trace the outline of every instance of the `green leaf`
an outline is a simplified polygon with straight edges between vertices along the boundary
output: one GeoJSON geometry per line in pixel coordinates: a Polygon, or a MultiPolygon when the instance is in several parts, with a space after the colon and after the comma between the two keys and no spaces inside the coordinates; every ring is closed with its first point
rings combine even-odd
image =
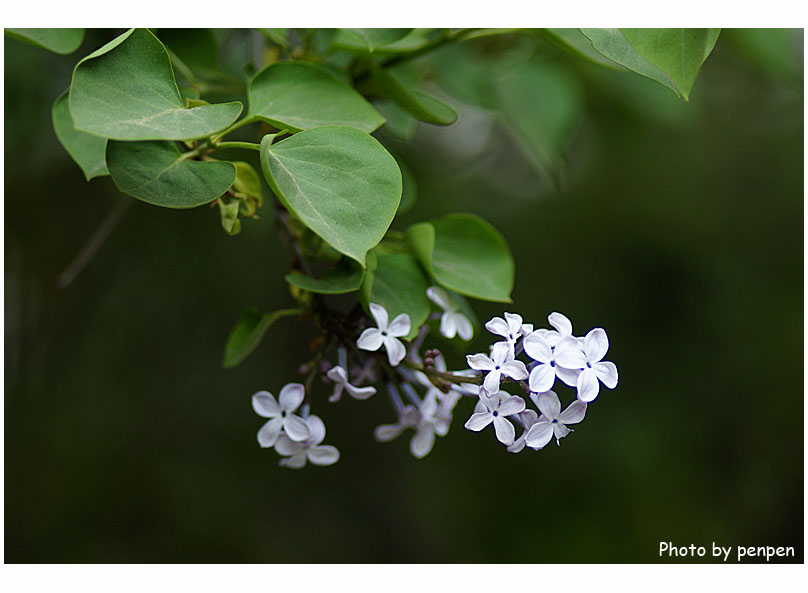
{"type": "Polygon", "coordinates": [[[514,278],[514,263],[508,246],[501,234],[483,219],[471,214],[461,213],[447,215],[430,223],[419,223],[409,228],[406,235],[418,258],[439,285],[464,295],[483,300],[498,302],[511,302],[510,296],[514,278]]]}
{"type": "Polygon", "coordinates": [[[539,30],[540,34],[551,44],[568,53],[582,60],[608,68],[624,70],[620,65],[606,57],[594,49],[589,39],[582,33],[580,29],[572,28],[546,28],[539,30]]]}
{"type": "Polygon", "coordinates": [[[339,33],[333,44],[335,45],[356,51],[374,52],[374,50],[393,43],[405,37],[411,33],[414,29],[399,28],[343,29],[339,29],[339,33]]]}
{"type": "Polygon", "coordinates": [[[161,42],[148,29],[131,29],[79,62],[74,71],[69,96],[69,105],[76,129],[107,138],[121,140],[190,140],[209,136],[226,128],[237,119],[242,109],[242,104],[238,102],[199,106],[187,109],[177,86],[168,54],[161,42]]]}
{"type": "Polygon", "coordinates": [[[428,281],[417,261],[410,255],[403,253],[379,253],[377,257],[376,270],[366,272],[359,298],[366,311],[369,311],[369,302],[378,303],[386,309],[391,320],[397,315],[405,313],[410,316],[411,330],[406,339],[411,339],[418,333],[418,329],[427,319],[431,310],[431,305],[426,295],[426,291],[429,285],[428,281]]]}
{"type": "Polygon", "coordinates": [[[248,309],[243,314],[231,332],[226,342],[223,366],[231,369],[239,364],[257,348],[267,331],[277,320],[302,313],[301,309],[285,309],[262,315],[253,309],[248,309]]]}
{"type": "Polygon", "coordinates": [[[409,211],[415,204],[417,197],[417,183],[414,176],[404,161],[398,158],[396,158],[400,170],[402,175],[402,195],[398,210],[398,214],[403,214],[409,211]]]}
{"type": "Polygon", "coordinates": [[[288,38],[288,28],[260,28],[257,30],[273,42],[285,48],[289,48],[290,44],[288,38]]]}
{"type": "Polygon", "coordinates": [[[301,274],[289,274],[285,277],[287,282],[304,290],[317,293],[328,294],[339,294],[353,292],[360,288],[365,272],[358,263],[348,258],[342,258],[337,264],[328,270],[319,278],[315,278],[301,274]]]}
{"type": "Polygon", "coordinates": [[[250,164],[242,161],[231,161],[236,169],[236,176],[232,187],[238,193],[246,197],[246,199],[243,205],[244,213],[251,217],[255,213],[256,209],[263,205],[263,194],[259,175],[250,164]]]}
{"type": "Polygon", "coordinates": [[[234,199],[226,201],[220,198],[217,202],[220,210],[220,215],[222,227],[229,235],[233,236],[239,234],[241,230],[241,223],[238,217],[240,206],[240,200],[234,199]]]}
{"type": "Polygon", "coordinates": [[[674,93],[687,99],[691,88],[702,63],[710,53],[720,31],[719,29],[581,29],[597,51],[619,64],[641,75],[656,81],[671,89],[674,93]]]}
{"type": "Polygon", "coordinates": [[[457,118],[457,114],[451,106],[436,98],[418,91],[406,88],[392,73],[383,68],[374,68],[373,74],[377,89],[384,95],[388,97],[414,117],[422,121],[439,125],[449,125],[455,122],[457,118]]]}
{"type": "Polygon", "coordinates": [[[106,156],[111,177],[120,191],[146,202],[160,206],[172,208],[190,208],[211,202],[224,193],[235,182],[236,168],[230,162],[194,161],[185,156],[190,153],[180,153],[175,143],[154,141],[144,142],[129,142],[109,141],[106,156]]]}
{"type": "Polygon", "coordinates": [[[547,173],[557,168],[561,163],[565,148],[571,139],[583,108],[582,96],[576,82],[567,69],[548,62],[541,63],[529,61],[511,69],[509,76],[496,80],[497,103],[498,109],[508,127],[535,166],[542,172],[547,173]]]}
{"type": "Polygon", "coordinates": [[[8,36],[16,39],[48,50],[58,54],[68,54],[77,50],[80,46],[84,37],[84,29],[80,28],[67,28],[49,29],[45,28],[31,29],[12,29],[6,28],[4,33],[8,36]]]}
{"type": "Polygon", "coordinates": [[[178,29],[162,28],[157,31],[157,36],[164,45],[169,49],[186,65],[196,74],[205,74],[219,70],[218,47],[213,31],[207,28],[184,28],[178,29]]]}
{"type": "Polygon", "coordinates": [[[60,143],[73,160],[79,165],[88,181],[96,177],[104,176],[109,174],[105,159],[107,140],[74,129],[73,122],[68,107],[68,96],[66,91],[57,98],[52,108],[52,120],[55,133],[60,143]]]}
{"type": "Polygon", "coordinates": [[[261,166],[266,180],[283,204],[309,228],[340,252],[354,259],[364,266],[366,253],[382,239],[397,210],[402,192],[402,179],[397,163],[390,153],[373,137],[355,128],[344,126],[325,126],[301,132],[276,144],[272,144],[273,135],[263,137],[260,149],[261,166]]]}
{"type": "Polygon", "coordinates": [[[328,125],[348,125],[370,133],[386,121],[360,94],[325,68],[314,64],[302,62],[278,62],[265,68],[250,81],[248,89],[249,108],[248,117],[265,120],[279,129],[287,128],[293,132],[328,125]]]}
{"type": "Polygon", "coordinates": [[[683,98],[687,100],[701,66],[716,42],[719,30],[713,29],[677,28],[664,28],[662,29],[620,29],[623,35],[635,49],[640,54],[666,74],[683,98]]]}

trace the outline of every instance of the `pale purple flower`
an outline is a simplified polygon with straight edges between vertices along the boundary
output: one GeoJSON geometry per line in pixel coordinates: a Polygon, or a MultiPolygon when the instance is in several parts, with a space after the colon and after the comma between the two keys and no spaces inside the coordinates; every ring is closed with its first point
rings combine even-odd
{"type": "Polygon", "coordinates": [[[556,347],[563,337],[572,337],[572,323],[567,317],[562,314],[557,312],[553,312],[548,317],[548,322],[556,329],[552,330],[541,329],[537,330],[551,347],[556,347]]]}
{"type": "Polygon", "coordinates": [[[381,425],[375,428],[374,433],[374,437],[377,441],[384,442],[390,441],[398,437],[402,432],[408,428],[414,427],[417,423],[419,418],[419,410],[410,404],[401,408],[398,421],[394,424],[381,425]]]}
{"type": "Polygon", "coordinates": [[[601,328],[595,328],[585,336],[582,350],[578,344],[577,353],[574,343],[562,340],[556,350],[556,356],[560,356],[566,360],[577,360],[579,364],[578,368],[582,369],[576,380],[577,398],[583,402],[592,402],[598,395],[600,381],[609,389],[614,389],[618,382],[618,372],[615,363],[602,360],[608,350],[609,344],[606,332],[601,328]]]}
{"type": "Polygon", "coordinates": [[[512,350],[516,342],[521,335],[523,323],[523,319],[520,315],[506,312],[504,315],[505,319],[497,317],[494,317],[485,324],[485,328],[490,332],[505,338],[506,343],[509,344],[512,350]]]}
{"type": "Polygon", "coordinates": [[[276,451],[285,458],[280,461],[281,466],[292,468],[303,468],[306,464],[307,460],[316,465],[330,465],[336,463],[339,458],[339,451],[333,446],[321,444],[325,437],[325,425],[317,415],[312,415],[305,419],[311,434],[305,441],[297,442],[290,439],[285,435],[280,436],[275,446],[276,451]]]}
{"type": "Polygon", "coordinates": [[[558,445],[560,439],[566,436],[571,431],[566,425],[580,423],[584,418],[587,405],[578,399],[571,404],[562,413],[560,401],[556,393],[552,391],[539,394],[530,394],[532,399],[542,414],[527,432],[525,436],[525,442],[528,447],[535,449],[540,449],[547,445],[554,435],[558,445]]]}
{"type": "Polygon", "coordinates": [[[498,392],[501,379],[503,375],[517,381],[526,379],[529,375],[523,362],[514,359],[512,346],[506,342],[498,342],[493,346],[491,357],[481,354],[467,355],[467,364],[473,369],[487,372],[483,385],[488,395],[498,392]]]}
{"type": "Polygon", "coordinates": [[[465,424],[465,428],[474,431],[480,431],[490,424],[493,424],[497,440],[506,445],[510,445],[514,442],[515,430],[512,424],[506,417],[520,412],[525,409],[525,402],[521,397],[513,396],[506,392],[500,391],[492,396],[480,395],[481,406],[477,406],[474,413],[465,424]]]}
{"type": "Polygon", "coordinates": [[[565,337],[560,341],[559,345],[567,343],[573,346],[568,350],[560,350],[557,346],[554,350],[543,336],[539,329],[524,338],[523,343],[525,353],[536,362],[532,367],[529,378],[530,391],[537,393],[549,391],[553,386],[556,376],[569,386],[576,386],[579,370],[583,363],[583,354],[579,349],[577,340],[572,337],[565,337]]]}
{"type": "Polygon", "coordinates": [[[538,415],[533,409],[526,409],[518,413],[518,419],[524,428],[521,436],[515,440],[512,444],[507,447],[507,452],[517,453],[521,452],[525,446],[525,439],[529,430],[538,419],[538,415]]]}
{"type": "Polygon", "coordinates": [[[252,396],[252,407],[257,414],[270,420],[264,424],[258,432],[257,436],[260,446],[267,448],[275,445],[282,431],[293,441],[303,441],[311,436],[310,429],[307,423],[299,416],[294,413],[303,401],[305,393],[304,386],[298,383],[289,383],[281,389],[278,402],[269,391],[259,391],[252,396]]]}
{"type": "Polygon", "coordinates": [[[410,332],[411,324],[410,317],[406,314],[401,314],[396,317],[388,325],[388,313],[381,305],[370,303],[369,308],[377,324],[377,328],[368,328],[364,330],[357,341],[357,347],[364,350],[375,351],[384,346],[391,366],[397,366],[406,355],[406,349],[403,343],[396,338],[407,336],[410,332]]]}
{"type": "Polygon", "coordinates": [[[372,386],[358,387],[351,384],[348,379],[347,372],[342,366],[335,366],[328,371],[326,376],[334,382],[334,390],[332,394],[329,398],[329,402],[337,402],[341,397],[343,390],[348,392],[354,398],[360,400],[367,399],[376,393],[376,389],[372,386]]]}
{"type": "Polygon", "coordinates": [[[458,334],[462,340],[467,341],[471,340],[473,333],[473,328],[471,323],[467,317],[458,311],[458,307],[451,299],[446,290],[436,286],[432,286],[427,289],[427,295],[430,300],[441,308],[443,312],[441,316],[440,332],[445,338],[452,339],[458,334]]]}

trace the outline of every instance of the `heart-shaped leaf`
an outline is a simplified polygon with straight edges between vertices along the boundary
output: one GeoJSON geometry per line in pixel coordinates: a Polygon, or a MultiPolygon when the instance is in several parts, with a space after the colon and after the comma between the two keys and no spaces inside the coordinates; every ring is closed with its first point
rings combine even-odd
{"type": "Polygon", "coordinates": [[[67,28],[49,29],[45,28],[33,29],[13,29],[5,28],[5,35],[48,50],[58,54],[67,54],[71,53],[79,48],[84,38],[84,29],[80,28],[67,28]]]}
{"type": "Polygon", "coordinates": [[[357,291],[362,283],[365,271],[355,261],[344,257],[340,262],[328,270],[319,278],[315,278],[301,274],[288,274],[286,278],[287,282],[302,289],[312,292],[326,294],[339,294],[357,291]]]}
{"type": "Polygon", "coordinates": [[[231,369],[239,364],[257,348],[269,328],[279,319],[300,314],[302,311],[298,309],[285,309],[262,315],[253,309],[248,309],[242,315],[230,334],[226,342],[223,366],[231,369]]]}
{"type": "Polygon", "coordinates": [[[223,130],[235,121],[241,113],[242,105],[238,102],[199,106],[189,109],[185,105],[176,83],[168,53],[162,43],[147,29],[133,29],[123,34],[79,62],[74,71],[69,96],[69,107],[76,128],[98,136],[120,140],[188,140],[202,138],[223,130]]]}
{"type": "Polygon", "coordinates": [[[67,91],[57,98],[52,108],[52,120],[55,133],[61,145],[83,171],[87,181],[97,177],[109,175],[105,158],[107,139],[75,130],[68,106],[68,100],[67,91]]]}
{"type": "Polygon", "coordinates": [[[251,80],[248,88],[249,110],[248,117],[266,120],[279,129],[286,128],[293,132],[328,125],[348,125],[370,133],[386,121],[359,93],[325,68],[314,64],[302,62],[278,62],[265,68],[251,80]]]}
{"type": "Polygon", "coordinates": [[[379,91],[392,100],[412,116],[422,121],[439,125],[449,125],[455,122],[457,118],[457,114],[451,106],[436,98],[418,91],[409,89],[402,84],[394,75],[384,68],[374,68],[374,80],[379,91]]]}
{"type": "Polygon", "coordinates": [[[364,266],[366,253],[382,239],[396,212],[402,192],[402,177],[395,159],[376,139],[358,129],[345,126],[326,126],[303,131],[273,145],[271,134],[261,141],[260,154],[262,170],[269,185],[284,205],[308,227],[338,251],[354,259],[364,266]]]}
{"type": "Polygon", "coordinates": [[[106,156],[107,163],[112,179],[120,191],[146,202],[169,208],[189,208],[208,203],[220,196],[232,185],[237,171],[231,162],[194,161],[185,156],[190,153],[180,153],[175,143],[156,141],[132,142],[109,141],[106,156]]]}
{"type": "Polygon", "coordinates": [[[418,332],[419,326],[425,322],[430,314],[431,306],[426,293],[429,284],[426,276],[416,260],[406,253],[378,253],[375,271],[367,270],[359,295],[359,299],[366,311],[369,311],[369,303],[378,303],[386,309],[391,320],[398,315],[404,313],[410,316],[411,330],[406,339],[412,339],[418,332]]]}
{"type": "Polygon", "coordinates": [[[432,222],[420,223],[409,228],[406,234],[407,239],[421,262],[438,284],[463,295],[495,302],[511,302],[510,296],[514,278],[514,263],[508,246],[501,234],[482,218],[466,213],[450,214],[432,222]]]}

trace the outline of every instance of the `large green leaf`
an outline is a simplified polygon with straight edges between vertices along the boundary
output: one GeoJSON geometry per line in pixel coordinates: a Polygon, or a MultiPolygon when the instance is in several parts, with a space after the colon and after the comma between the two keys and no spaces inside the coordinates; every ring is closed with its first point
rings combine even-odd
{"type": "Polygon", "coordinates": [[[293,132],[328,125],[348,125],[370,133],[386,121],[360,94],[325,68],[314,64],[302,62],[278,62],[265,68],[252,79],[248,88],[249,109],[248,117],[264,119],[279,129],[286,128],[293,132]]]}
{"type": "Polygon", "coordinates": [[[372,52],[377,49],[395,42],[402,39],[411,33],[414,29],[400,28],[371,28],[369,29],[340,29],[339,33],[334,41],[334,45],[357,51],[372,52]]]}
{"type": "Polygon", "coordinates": [[[581,29],[596,50],[608,58],[633,71],[666,86],[679,96],[687,99],[701,65],[709,54],[721,29],[581,29]]]}
{"type": "Polygon", "coordinates": [[[109,175],[105,158],[107,139],[75,130],[68,106],[68,100],[67,91],[57,98],[52,108],[52,120],[55,133],[60,143],[82,170],[88,181],[96,177],[109,175]]]}
{"type": "Polygon", "coordinates": [[[502,235],[487,222],[471,213],[450,214],[432,222],[420,223],[409,228],[406,234],[408,240],[419,259],[438,284],[458,293],[483,300],[499,302],[511,302],[510,296],[514,279],[514,263],[509,249],[502,235]]]}
{"type": "Polygon", "coordinates": [[[395,159],[380,143],[371,136],[355,128],[344,126],[326,126],[303,131],[273,145],[271,135],[264,136],[260,149],[261,166],[267,182],[285,206],[297,216],[305,225],[340,252],[354,259],[364,266],[366,253],[382,239],[396,212],[402,192],[402,177],[395,159]]]}
{"type": "Polygon", "coordinates": [[[422,121],[439,125],[448,125],[457,120],[457,114],[451,106],[434,97],[406,87],[390,72],[383,68],[374,68],[374,79],[378,90],[397,104],[412,116],[422,121]]]}
{"type": "Polygon", "coordinates": [[[352,292],[359,289],[363,279],[365,271],[356,261],[344,257],[340,262],[325,272],[321,277],[317,278],[300,274],[290,274],[286,275],[287,282],[302,289],[312,292],[326,294],[339,294],[352,292]]]}
{"type": "Polygon", "coordinates": [[[538,31],[548,42],[562,50],[581,59],[607,68],[616,69],[623,69],[619,64],[607,58],[599,52],[594,49],[589,39],[578,28],[545,28],[538,31]]]}
{"type": "Polygon", "coordinates": [[[79,48],[84,38],[84,29],[80,28],[65,28],[49,29],[45,28],[29,29],[15,29],[5,28],[5,34],[11,37],[25,42],[51,51],[58,54],[67,54],[71,53],[79,48]]]}
{"type": "Polygon", "coordinates": [[[242,315],[230,334],[226,343],[223,364],[224,368],[232,368],[239,364],[257,348],[267,331],[275,322],[281,318],[300,314],[302,311],[298,309],[285,309],[262,315],[253,309],[248,309],[242,315]]]}
{"type": "Polygon", "coordinates": [[[186,140],[202,138],[223,130],[237,119],[242,109],[241,103],[235,102],[186,108],[176,83],[168,54],[162,43],[147,29],[133,29],[123,34],[79,62],[74,71],[69,96],[69,105],[76,129],[103,137],[120,140],[186,140]]]}
{"type": "Polygon", "coordinates": [[[418,329],[427,319],[431,310],[431,305],[426,295],[426,291],[429,285],[428,281],[417,261],[411,256],[405,253],[378,253],[376,270],[366,272],[362,287],[359,294],[360,301],[367,312],[370,302],[382,305],[387,310],[390,320],[403,312],[410,316],[411,330],[406,339],[411,339],[418,333],[418,329]]]}
{"type": "Polygon", "coordinates": [[[106,156],[107,164],[112,178],[119,190],[148,203],[171,208],[190,208],[210,202],[226,192],[235,180],[236,170],[231,162],[192,161],[179,151],[175,143],[158,141],[131,142],[109,141],[106,156]]]}
{"type": "Polygon", "coordinates": [[[187,66],[196,74],[207,74],[219,70],[218,46],[212,30],[207,28],[184,28],[178,29],[162,28],[157,31],[157,36],[164,45],[170,50],[187,66]]]}

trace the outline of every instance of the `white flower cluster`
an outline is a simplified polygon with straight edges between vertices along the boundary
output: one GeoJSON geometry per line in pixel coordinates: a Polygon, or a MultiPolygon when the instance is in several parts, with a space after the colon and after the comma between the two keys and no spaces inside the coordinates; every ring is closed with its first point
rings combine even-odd
{"type": "Polygon", "coordinates": [[[606,333],[602,328],[594,328],[584,337],[572,336],[572,325],[568,318],[559,313],[553,313],[547,318],[554,330],[542,329],[534,330],[532,324],[525,324],[519,314],[505,313],[503,318],[496,317],[484,324],[488,331],[505,339],[492,345],[490,356],[479,354],[466,356],[469,367],[485,374],[474,413],[465,424],[466,429],[480,431],[492,423],[497,439],[512,452],[520,452],[525,446],[537,450],[542,448],[555,436],[557,442],[572,431],[566,425],[580,423],[584,418],[588,404],[598,396],[600,382],[610,389],[616,388],[618,380],[617,367],[611,362],[603,361],[609,345],[606,333]],[[520,383],[527,379],[527,389],[540,414],[527,408],[524,399],[501,390],[500,384],[504,377],[520,383]],[[556,379],[577,390],[577,399],[562,412],[558,395],[552,390],[556,379]],[[514,426],[509,418],[513,418],[525,428],[523,434],[516,440],[514,426]],[[531,359],[527,365],[516,357],[523,353],[531,359]]]}

